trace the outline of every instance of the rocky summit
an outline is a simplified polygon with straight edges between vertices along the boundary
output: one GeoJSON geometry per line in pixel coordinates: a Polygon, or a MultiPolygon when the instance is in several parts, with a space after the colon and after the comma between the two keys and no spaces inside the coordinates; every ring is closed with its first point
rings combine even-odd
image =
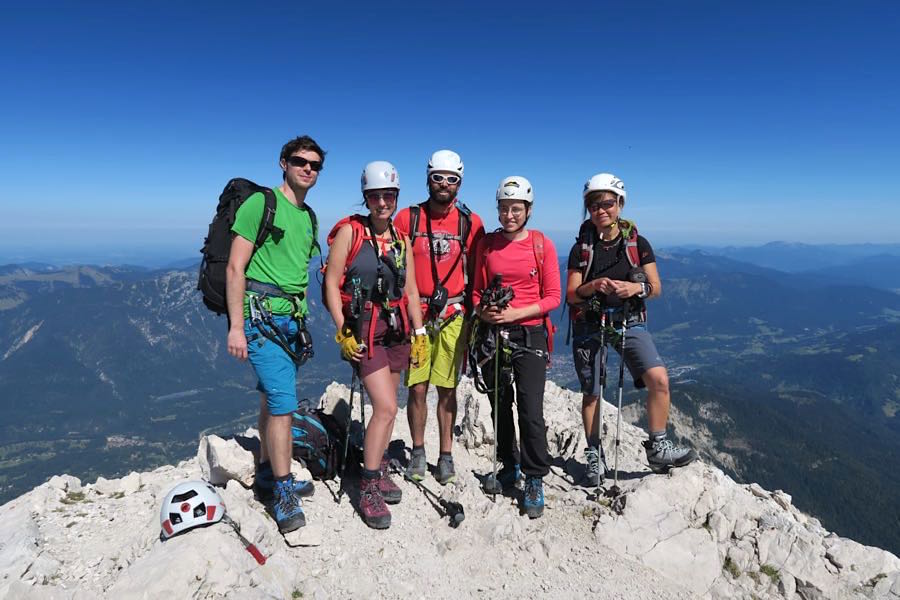
{"type": "MultiPolygon", "coordinates": [[[[790,494],[737,483],[717,469],[699,461],[665,475],[653,475],[645,465],[642,430],[622,422],[618,483],[623,495],[617,500],[576,485],[583,471],[580,396],[548,382],[545,397],[548,442],[556,463],[545,480],[546,512],[536,521],[520,515],[516,497],[484,495],[480,482],[490,471],[494,440],[489,401],[466,380],[459,386],[460,416],[454,456],[459,478],[443,488],[429,475],[423,484],[444,500],[461,503],[466,519],[456,529],[420,489],[396,477],[403,490],[403,502],[392,508],[393,526],[381,532],[368,529],[355,511],[355,474],[348,473],[348,494],[339,495],[339,481],[317,482],[315,495],[304,502],[308,525],[284,537],[251,490],[256,432],[251,430],[226,440],[212,435],[201,438],[196,458],[149,472],[87,484],[63,474],[0,507],[0,598],[364,598],[545,598],[801,598],[900,598],[900,558],[825,531],[817,519],[793,507],[790,494]],[[177,482],[203,478],[218,486],[230,515],[268,560],[259,566],[229,526],[220,523],[161,541],[159,515],[161,499],[177,482]]],[[[607,461],[613,467],[616,409],[607,403],[603,412],[607,461]]],[[[391,453],[401,459],[410,442],[404,413],[397,418],[391,453]]],[[[327,409],[345,405],[349,389],[332,383],[320,400],[327,409]]],[[[425,445],[431,466],[437,459],[437,433],[432,411],[425,445]]],[[[301,464],[294,463],[295,475],[309,476],[301,464]]]]}

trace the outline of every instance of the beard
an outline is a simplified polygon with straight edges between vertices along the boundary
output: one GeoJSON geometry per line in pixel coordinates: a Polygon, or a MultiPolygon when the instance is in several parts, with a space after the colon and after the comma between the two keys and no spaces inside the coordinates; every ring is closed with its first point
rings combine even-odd
{"type": "Polygon", "coordinates": [[[446,206],[452,203],[457,197],[457,193],[448,191],[448,195],[444,197],[440,195],[440,191],[436,192],[430,191],[429,200],[437,204],[442,206],[446,206]]]}

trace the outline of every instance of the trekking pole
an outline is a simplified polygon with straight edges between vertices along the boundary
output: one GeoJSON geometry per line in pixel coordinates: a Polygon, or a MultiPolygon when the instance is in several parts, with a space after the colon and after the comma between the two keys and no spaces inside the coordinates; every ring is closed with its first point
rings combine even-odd
{"type": "Polygon", "coordinates": [[[341,482],[336,501],[340,504],[344,490],[344,476],[348,455],[349,440],[352,421],[352,415],[354,395],[356,388],[358,377],[358,371],[356,367],[352,365],[352,371],[349,404],[347,412],[346,428],[344,434],[342,454],[343,457],[340,468],[340,476],[341,482]]]}
{"type": "MultiPolygon", "coordinates": [[[[597,428],[599,444],[598,451],[601,464],[605,471],[605,462],[603,459],[603,425],[604,395],[606,383],[607,365],[606,337],[607,315],[606,311],[602,311],[601,316],[600,351],[601,353],[600,360],[603,369],[600,374],[600,382],[597,412],[597,419],[598,423],[597,428]]],[[[601,478],[598,473],[595,492],[595,497],[600,499],[601,482],[601,478]]]]}
{"type": "MultiPolygon", "coordinates": [[[[404,479],[408,482],[412,483],[421,490],[428,501],[439,513],[442,517],[444,516],[449,517],[449,527],[456,528],[464,521],[465,515],[462,505],[458,502],[443,499],[434,492],[426,487],[422,482],[412,479],[404,479]]],[[[398,475],[402,475],[402,469],[397,459],[391,459],[389,464],[390,468],[398,475]]]]}
{"type": "Polygon", "coordinates": [[[620,488],[618,486],[618,463],[620,444],[621,415],[624,384],[625,346],[626,325],[628,317],[627,302],[623,306],[623,317],[621,329],[619,333],[621,338],[618,392],[618,404],[617,425],[615,445],[614,480],[614,485],[608,490],[607,495],[613,498],[611,508],[620,515],[624,509],[625,499],[620,488]]]}
{"type": "Polygon", "coordinates": [[[492,502],[495,502],[497,493],[500,486],[497,477],[498,433],[499,403],[498,404],[499,392],[499,374],[500,342],[499,327],[494,325],[493,330],[495,341],[494,374],[494,382],[493,389],[494,393],[493,404],[493,431],[494,437],[492,475],[489,481],[489,485],[485,485],[486,490],[492,497],[492,502]]]}

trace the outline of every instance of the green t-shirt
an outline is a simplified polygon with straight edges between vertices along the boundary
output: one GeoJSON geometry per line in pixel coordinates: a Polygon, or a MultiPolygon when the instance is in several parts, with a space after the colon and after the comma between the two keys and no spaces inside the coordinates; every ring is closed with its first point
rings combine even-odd
{"type": "MultiPolygon", "coordinates": [[[[309,313],[305,294],[309,279],[308,268],[310,257],[319,254],[318,247],[314,245],[315,233],[309,212],[294,205],[285,197],[277,186],[274,190],[276,198],[276,208],[274,225],[284,231],[283,237],[273,232],[253,255],[246,269],[246,278],[277,286],[286,293],[294,295],[304,293],[301,308],[304,315],[309,313]]],[[[257,193],[250,196],[238,209],[232,231],[251,242],[255,242],[265,205],[264,194],[257,193]]],[[[278,298],[269,298],[269,310],[275,314],[290,314],[292,310],[290,301],[278,298]]],[[[245,297],[245,317],[248,312],[248,304],[245,297]]]]}

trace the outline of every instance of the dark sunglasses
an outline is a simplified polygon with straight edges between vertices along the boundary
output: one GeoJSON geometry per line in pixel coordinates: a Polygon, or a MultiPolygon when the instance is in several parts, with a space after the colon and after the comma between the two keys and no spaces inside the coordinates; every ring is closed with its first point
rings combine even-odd
{"type": "Polygon", "coordinates": [[[318,172],[322,170],[323,165],[322,161],[311,161],[299,156],[291,156],[286,159],[286,161],[289,165],[295,167],[302,168],[309,165],[312,171],[318,172]]]}
{"type": "Polygon", "coordinates": [[[438,173],[431,173],[430,176],[430,180],[435,183],[441,183],[445,181],[450,185],[454,185],[460,183],[460,177],[456,175],[446,175],[438,173]]]}
{"type": "Polygon", "coordinates": [[[617,205],[619,203],[614,200],[606,200],[602,201],[594,202],[587,206],[588,211],[592,213],[602,209],[607,210],[617,205]]]}
{"type": "Polygon", "coordinates": [[[375,202],[381,200],[387,203],[397,202],[398,194],[396,191],[374,191],[365,193],[365,198],[369,201],[375,202]]]}

